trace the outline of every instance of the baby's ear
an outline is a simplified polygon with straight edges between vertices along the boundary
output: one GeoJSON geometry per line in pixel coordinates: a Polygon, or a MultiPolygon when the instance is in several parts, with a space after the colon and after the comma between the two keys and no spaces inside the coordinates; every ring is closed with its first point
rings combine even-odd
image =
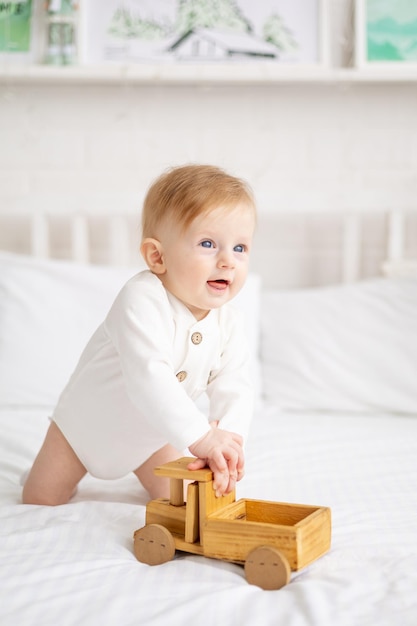
{"type": "Polygon", "coordinates": [[[141,248],[141,253],[146,263],[151,271],[156,274],[164,274],[166,270],[163,254],[162,245],[157,239],[151,238],[146,238],[142,241],[141,248]]]}

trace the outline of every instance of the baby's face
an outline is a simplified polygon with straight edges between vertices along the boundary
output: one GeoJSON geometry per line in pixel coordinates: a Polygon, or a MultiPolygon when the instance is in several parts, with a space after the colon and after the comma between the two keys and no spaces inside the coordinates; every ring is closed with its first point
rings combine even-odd
{"type": "Polygon", "coordinates": [[[250,254],[255,225],[255,217],[254,210],[245,204],[240,204],[230,210],[219,207],[205,215],[198,216],[183,233],[178,225],[166,224],[160,235],[166,272],[159,276],[167,290],[185,304],[198,320],[203,319],[211,309],[219,307],[229,301],[239,292],[245,281],[248,271],[250,254]]]}

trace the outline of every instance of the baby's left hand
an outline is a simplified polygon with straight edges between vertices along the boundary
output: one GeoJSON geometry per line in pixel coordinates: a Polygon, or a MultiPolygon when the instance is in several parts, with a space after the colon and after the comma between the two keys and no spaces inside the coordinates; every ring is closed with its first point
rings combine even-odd
{"type": "MultiPolygon", "coordinates": [[[[198,457],[188,465],[188,470],[195,470],[202,469],[207,466],[213,471],[213,476],[214,480],[213,487],[215,489],[217,497],[230,493],[235,489],[236,484],[244,475],[244,462],[243,451],[241,447],[242,441],[241,436],[225,431],[219,431],[227,438],[231,436],[233,442],[233,447],[237,446],[239,453],[236,459],[236,454],[229,454],[226,447],[221,455],[222,458],[216,461],[213,455],[203,456],[198,456],[200,446],[198,442],[190,447],[190,451],[198,457]]],[[[210,424],[213,430],[217,429],[218,423],[217,421],[210,424]]],[[[202,439],[205,440],[208,435],[202,439]]]]}

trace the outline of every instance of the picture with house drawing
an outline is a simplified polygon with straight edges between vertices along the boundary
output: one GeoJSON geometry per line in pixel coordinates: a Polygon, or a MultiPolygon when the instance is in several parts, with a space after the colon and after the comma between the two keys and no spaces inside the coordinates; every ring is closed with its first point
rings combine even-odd
{"type": "Polygon", "coordinates": [[[93,63],[105,61],[224,62],[260,60],[278,63],[319,63],[320,0],[210,0],[104,0],[90,0],[86,4],[86,14],[84,24],[84,61],[93,63]]]}

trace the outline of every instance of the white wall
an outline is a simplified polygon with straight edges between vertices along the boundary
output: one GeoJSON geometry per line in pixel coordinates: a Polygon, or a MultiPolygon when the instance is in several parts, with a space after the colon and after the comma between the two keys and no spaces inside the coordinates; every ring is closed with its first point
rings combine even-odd
{"type": "MultiPolygon", "coordinates": [[[[283,209],[360,209],[417,208],[417,83],[355,84],[287,84],[236,86],[149,86],[137,84],[78,85],[62,84],[16,83],[3,79],[0,83],[0,210],[23,212],[40,210],[139,211],[143,195],[151,180],[168,166],[191,161],[216,163],[249,180],[255,190],[261,212],[283,209]]],[[[349,46],[345,41],[350,8],[350,0],[333,0],[331,4],[332,64],[340,66],[346,62],[349,46]]]]}
{"type": "Polygon", "coordinates": [[[130,210],[140,204],[141,196],[151,179],[167,166],[189,161],[212,162],[223,166],[248,179],[257,191],[261,210],[272,210],[276,207],[415,207],[417,194],[417,83],[403,84],[335,86],[329,85],[218,86],[210,88],[186,86],[155,87],[135,85],[87,86],[53,86],[49,85],[1,86],[0,145],[0,203],[12,210],[37,209],[89,209],[130,210]]]}

